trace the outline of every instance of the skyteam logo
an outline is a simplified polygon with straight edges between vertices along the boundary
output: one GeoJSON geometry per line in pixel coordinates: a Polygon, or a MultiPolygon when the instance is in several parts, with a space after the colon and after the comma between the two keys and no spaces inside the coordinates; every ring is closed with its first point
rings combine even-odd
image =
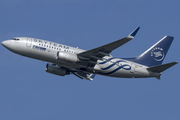
{"type": "Polygon", "coordinates": [[[164,53],[163,49],[159,47],[154,47],[156,48],[153,48],[151,52],[151,56],[154,57],[154,58],[156,61],[160,61],[164,59],[164,53]]]}

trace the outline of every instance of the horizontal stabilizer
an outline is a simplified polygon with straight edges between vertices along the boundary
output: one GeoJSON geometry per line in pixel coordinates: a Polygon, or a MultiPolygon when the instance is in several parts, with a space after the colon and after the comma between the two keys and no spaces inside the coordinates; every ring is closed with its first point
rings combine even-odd
{"type": "Polygon", "coordinates": [[[173,62],[165,64],[164,64],[152,67],[146,69],[153,72],[157,72],[160,73],[164,71],[169,68],[178,63],[179,62],[173,62]]]}

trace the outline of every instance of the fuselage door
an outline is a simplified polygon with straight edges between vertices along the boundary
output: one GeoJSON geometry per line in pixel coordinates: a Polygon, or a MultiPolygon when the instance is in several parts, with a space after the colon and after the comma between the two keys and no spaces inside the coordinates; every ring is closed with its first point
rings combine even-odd
{"type": "Polygon", "coordinates": [[[131,64],[131,71],[129,72],[134,73],[135,67],[135,65],[133,64],[131,64]]]}
{"type": "Polygon", "coordinates": [[[31,47],[32,41],[32,39],[31,38],[27,38],[26,46],[29,47],[31,47]]]}

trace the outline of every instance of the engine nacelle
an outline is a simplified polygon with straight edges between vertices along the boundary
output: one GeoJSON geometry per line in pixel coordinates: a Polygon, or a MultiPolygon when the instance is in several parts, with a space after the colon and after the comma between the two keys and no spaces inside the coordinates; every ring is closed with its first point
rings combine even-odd
{"type": "Polygon", "coordinates": [[[71,74],[70,73],[68,70],[62,67],[60,67],[55,64],[49,64],[49,62],[46,66],[46,72],[53,74],[63,76],[71,74]]]}
{"type": "Polygon", "coordinates": [[[79,60],[76,54],[66,52],[60,51],[59,52],[58,50],[56,59],[60,61],[66,62],[70,62],[75,63],[79,61],[79,60]]]}

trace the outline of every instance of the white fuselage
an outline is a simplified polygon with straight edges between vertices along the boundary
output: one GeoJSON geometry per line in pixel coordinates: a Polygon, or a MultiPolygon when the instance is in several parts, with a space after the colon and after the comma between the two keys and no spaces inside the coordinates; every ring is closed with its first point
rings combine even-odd
{"type": "Polygon", "coordinates": [[[143,65],[129,61],[124,59],[114,58],[111,56],[104,56],[102,60],[98,60],[96,65],[92,68],[89,67],[79,63],[80,62],[74,63],[69,62],[65,62],[58,60],[57,59],[57,51],[61,51],[69,53],[76,54],[86,51],[81,49],[80,49],[60,44],[44,40],[32,38],[24,37],[20,37],[15,40],[10,40],[4,41],[4,44],[6,44],[6,48],[15,53],[28,57],[40,60],[45,61],[56,64],[63,67],[75,70],[81,70],[81,68],[86,68],[85,71],[97,74],[114,77],[134,78],[156,77],[157,77],[161,74],[159,73],[154,73],[145,69],[148,67],[143,65]]]}

